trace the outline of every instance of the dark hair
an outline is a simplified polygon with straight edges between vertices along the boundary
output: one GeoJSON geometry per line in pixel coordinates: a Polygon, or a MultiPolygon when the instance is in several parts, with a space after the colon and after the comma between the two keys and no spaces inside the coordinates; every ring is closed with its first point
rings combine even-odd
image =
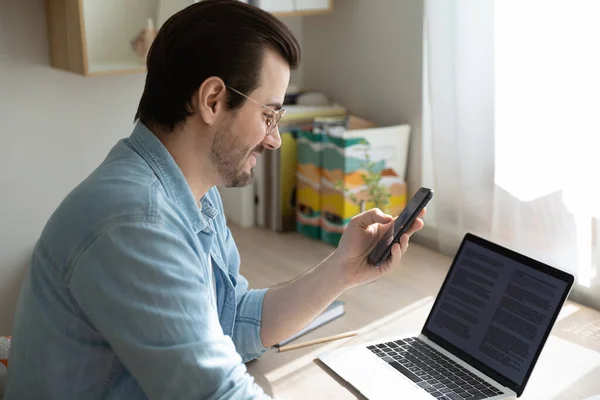
{"type": "MultiPolygon", "coordinates": [[[[146,124],[154,124],[170,131],[192,114],[192,96],[206,79],[212,76],[218,76],[227,84],[246,95],[258,87],[263,56],[266,49],[270,48],[279,53],[288,63],[291,69],[296,69],[300,62],[300,47],[289,28],[277,18],[261,9],[238,0],[204,0],[189,6],[170,17],[162,26],[152,44],[147,59],[147,75],[144,89],[135,118],[146,124]]],[[[240,107],[245,100],[241,95],[232,96],[230,90],[227,105],[231,110],[240,107]]]]}

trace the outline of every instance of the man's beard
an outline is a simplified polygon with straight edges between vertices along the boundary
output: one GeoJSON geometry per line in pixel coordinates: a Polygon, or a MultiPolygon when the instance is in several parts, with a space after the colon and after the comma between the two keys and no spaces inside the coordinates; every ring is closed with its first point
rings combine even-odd
{"type": "Polygon", "coordinates": [[[245,147],[240,144],[238,139],[234,138],[230,130],[228,125],[225,129],[220,129],[215,136],[211,146],[211,150],[210,154],[211,160],[217,171],[224,187],[243,187],[249,185],[252,181],[253,175],[253,171],[247,172],[244,170],[246,162],[251,152],[255,152],[261,154],[265,147],[260,145],[253,149],[249,147],[245,147]]]}

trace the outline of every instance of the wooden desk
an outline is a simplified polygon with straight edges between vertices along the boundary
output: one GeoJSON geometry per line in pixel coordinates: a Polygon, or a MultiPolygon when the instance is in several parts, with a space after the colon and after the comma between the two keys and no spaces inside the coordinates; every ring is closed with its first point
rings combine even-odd
{"type": "MultiPolygon", "coordinates": [[[[356,337],[280,353],[274,350],[247,364],[249,371],[266,392],[276,398],[287,399],[354,399],[363,397],[315,358],[321,351],[342,346],[382,340],[407,333],[419,333],[452,260],[412,242],[404,259],[404,266],[375,282],[349,291],[340,297],[346,304],[346,315],[296,340],[302,341],[335,334],[360,328],[365,332],[356,337]]],[[[540,357],[521,399],[528,400],[579,400],[600,393],[600,312],[568,302],[554,328],[540,357]]],[[[279,235],[259,229],[242,229],[231,227],[242,257],[242,272],[248,279],[252,287],[266,287],[291,279],[317,263],[332,251],[331,247],[295,234],[279,235]]]]}

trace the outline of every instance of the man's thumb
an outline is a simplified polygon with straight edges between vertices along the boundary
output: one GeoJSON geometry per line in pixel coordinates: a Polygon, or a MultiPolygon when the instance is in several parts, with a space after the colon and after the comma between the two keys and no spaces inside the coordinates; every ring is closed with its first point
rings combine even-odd
{"type": "Polygon", "coordinates": [[[366,227],[375,223],[386,223],[390,222],[393,218],[389,215],[384,213],[378,208],[373,208],[366,211],[354,217],[357,221],[362,227],[366,227]]]}

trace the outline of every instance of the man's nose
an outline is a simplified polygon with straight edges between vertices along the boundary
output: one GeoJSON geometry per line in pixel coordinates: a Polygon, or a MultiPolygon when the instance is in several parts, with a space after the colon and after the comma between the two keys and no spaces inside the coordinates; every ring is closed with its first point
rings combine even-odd
{"type": "Polygon", "coordinates": [[[268,134],[263,142],[263,143],[266,148],[272,150],[278,149],[280,147],[282,142],[278,126],[276,126],[273,131],[269,135],[268,134]]]}

